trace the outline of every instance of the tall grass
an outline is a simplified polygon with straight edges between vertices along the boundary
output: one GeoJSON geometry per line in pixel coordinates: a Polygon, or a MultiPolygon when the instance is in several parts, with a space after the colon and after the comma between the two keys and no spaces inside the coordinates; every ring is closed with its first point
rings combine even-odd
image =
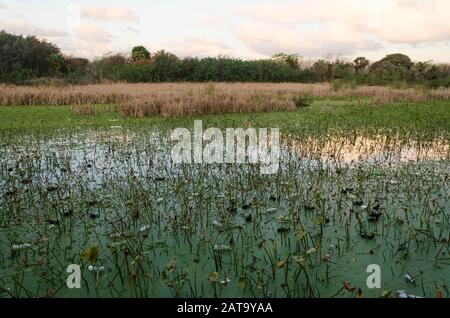
{"type": "MultiPolygon", "coordinates": [[[[396,89],[388,87],[368,86],[353,87],[344,85],[338,88],[329,84],[302,84],[286,83],[282,84],[228,83],[201,84],[197,83],[180,83],[178,84],[107,84],[76,86],[54,87],[0,86],[0,105],[6,106],[13,105],[70,105],[117,104],[120,112],[123,116],[142,117],[157,114],[167,117],[173,117],[189,115],[224,113],[242,113],[284,110],[293,110],[297,107],[305,106],[301,99],[305,97],[320,98],[355,98],[368,101],[375,105],[382,105],[394,102],[425,102],[433,100],[450,100],[450,89],[423,90],[418,88],[402,89],[396,89]]],[[[81,107],[72,107],[76,113],[78,109],[86,110],[81,107]]]]}

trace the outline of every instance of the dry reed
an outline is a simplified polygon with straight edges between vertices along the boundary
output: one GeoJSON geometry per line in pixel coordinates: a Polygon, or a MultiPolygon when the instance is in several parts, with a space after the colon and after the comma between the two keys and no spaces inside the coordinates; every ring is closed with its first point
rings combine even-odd
{"type": "Polygon", "coordinates": [[[348,86],[335,91],[330,84],[298,84],[294,83],[272,84],[250,83],[222,83],[206,84],[194,83],[134,84],[128,84],[117,83],[94,85],[56,87],[38,86],[34,87],[26,86],[0,86],[0,105],[6,106],[15,105],[70,105],[75,113],[89,113],[89,107],[78,107],[82,105],[109,104],[117,104],[121,114],[125,116],[142,117],[157,114],[167,117],[173,117],[191,115],[223,113],[242,113],[284,110],[292,110],[296,108],[295,98],[309,96],[313,98],[353,98],[364,99],[368,98],[376,105],[382,105],[400,101],[409,102],[425,102],[433,100],[450,100],[450,89],[425,90],[412,88],[403,90],[386,87],[376,87],[362,86],[353,88],[348,86]]]}

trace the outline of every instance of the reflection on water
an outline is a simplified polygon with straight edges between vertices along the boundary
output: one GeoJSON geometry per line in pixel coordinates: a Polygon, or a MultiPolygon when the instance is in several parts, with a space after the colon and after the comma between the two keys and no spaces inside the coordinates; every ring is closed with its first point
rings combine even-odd
{"type": "Polygon", "coordinates": [[[305,158],[318,161],[331,163],[350,164],[359,162],[376,163],[382,164],[389,163],[431,160],[449,160],[450,156],[450,146],[448,140],[442,139],[438,139],[430,141],[423,141],[407,140],[380,135],[369,137],[360,135],[353,138],[335,136],[324,139],[309,138],[300,140],[293,137],[287,136],[284,139],[284,145],[288,148],[300,158],[305,158]]]}

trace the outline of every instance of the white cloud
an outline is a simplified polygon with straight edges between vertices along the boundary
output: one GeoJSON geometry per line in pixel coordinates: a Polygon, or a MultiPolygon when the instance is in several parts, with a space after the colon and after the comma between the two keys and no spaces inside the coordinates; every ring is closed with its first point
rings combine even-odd
{"type": "Polygon", "coordinates": [[[120,21],[139,21],[139,17],[133,12],[123,7],[116,5],[103,6],[99,5],[92,5],[90,6],[86,6],[81,8],[81,13],[83,17],[85,17],[97,20],[120,21]]]}
{"type": "Polygon", "coordinates": [[[207,38],[194,38],[186,40],[181,46],[185,56],[198,56],[202,57],[211,56],[217,56],[221,54],[228,55],[233,51],[232,47],[227,45],[222,42],[215,41],[207,38]]]}
{"type": "MultiPolygon", "coordinates": [[[[195,15],[172,15],[170,23],[166,25],[167,7],[141,2],[132,5],[117,1],[101,1],[92,0],[90,5],[81,5],[77,21],[80,25],[68,23],[65,18],[44,20],[33,17],[38,14],[43,17],[51,13],[42,6],[23,11],[11,3],[7,12],[4,5],[0,4],[0,28],[9,32],[46,38],[58,45],[66,52],[88,57],[100,56],[109,51],[124,52],[139,44],[149,42],[148,48],[153,52],[163,48],[180,56],[216,56],[220,54],[243,58],[265,58],[279,52],[298,53],[306,57],[324,57],[330,53],[341,54],[351,57],[359,55],[367,56],[373,60],[393,52],[403,52],[417,59],[433,59],[449,62],[450,50],[450,29],[449,24],[450,0],[273,0],[240,2],[248,5],[235,5],[230,2],[220,5],[221,9],[205,8],[204,13],[195,15]],[[136,23],[142,11],[154,17],[136,23]],[[27,16],[22,18],[17,17],[19,12],[27,16]],[[158,29],[157,25],[165,27],[158,29]]],[[[187,11],[192,5],[183,2],[179,4],[179,12],[187,11]]]]}
{"type": "Polygon", "coordinates": [[[67,32],[60,29],[46,27],[42,27],[38,26],[22,21],[0,21],[0,25],[1,25],[0,29],[5,30],[6,32],[23,35],[33,35],[44,38],[49,37],[62,37],[67,35],[67,32]]]}
{"type": "Polygon", "coordinates": [[[413,45],[424,43],[438,43],[450,40],[450,28],[448,23],[450,8],[450,0],[385,0],[371,1],[349,0],[304,0],[300,2],[277,2],[242,6],[236,12],[243,22],[239,22],[234,25],[234,34],[244,43],[258,52],[266,54],[272,54],[278,51],[294,51],[309,56],[318,56],[331,52],[337,52],[345,54],[352,54],[357,51],[379,49],[385,44],[391,43],[396,44],[400,43],[413,45]]]}
{"type": "Polygon", "coordinates": [[[88,42],[76,36],[69,36],[62,39],[57,43],[63,53],[70,55],[92,59],[102,56],[109,52],[118,52],[120,48],[114,47],[111,43],[93,42],[88,42]]]}
{"type": "Polygon", "coordinates": [[[257,52],[270,56],[271,55],[278,52],[299,53],[305,56],[323,56],[329,53],[353,54],[356,50],[371,49],[377,49],[381,47],[379,43],[368,38],[364,33],[340,23],[330,23],[317,30],[312,31],[292,24],[273,24],[259,21],[257,22],[253,22],[242,24],[234,28],[233,32],[241,41],[257,52]]]}
{"type": "Polygon", "coordinates": [[[102,28],[94,24],[88,23],[82,21],[78,27],[74,28],[74,31],[77,37],[87,42],[94,43],[109,43],[111,40],[111,34],[102,28]]]}

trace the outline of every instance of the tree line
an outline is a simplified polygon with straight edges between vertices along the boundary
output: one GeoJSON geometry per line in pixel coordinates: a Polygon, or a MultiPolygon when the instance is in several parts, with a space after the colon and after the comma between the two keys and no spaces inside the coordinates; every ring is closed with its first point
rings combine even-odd
{"type": "Polygon", "coordinates": [[[128,54],[108,54],[94,61],[64,55],[56,45],[32,36],[13,35],[1,30],[0,35],[0,82],[6,83],[23,84],[37,83],[50,79],[55,79],[65,83],[84,84],[106,81],[143,82],[207,82],[211,81],[222,82],[300,82],[304,83],[325,82],[376,85],[422,85],[433,88],[450,86],[450,64],[435,64],[430,61],[413,62],[408,56],[399,53],[389,55],[378,61],[371,63],[366,57],[359,57],[352,61],[336,58],[320,59],[306,65],[300,55],[279,53],[269,59],[259,60],[244,60],[225,57],[191,58],[179,58],[175,55],[163,50],[151,54],[144,46],[137,46],[128,54]]]}

